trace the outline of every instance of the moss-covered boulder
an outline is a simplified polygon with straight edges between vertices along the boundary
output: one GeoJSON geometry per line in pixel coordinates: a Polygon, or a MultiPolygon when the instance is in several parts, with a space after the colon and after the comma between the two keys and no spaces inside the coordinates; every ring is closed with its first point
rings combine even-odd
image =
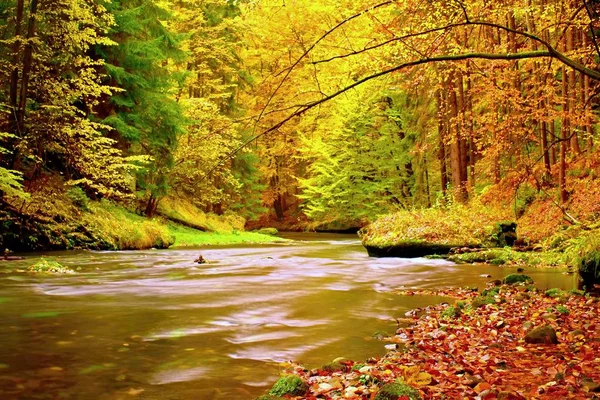
{"type": "Polygon", "coordinates": [[[255,230],[254,232],[261,234],[273,236],[277,235],[279,232],[276,228],[272,227],[266,227],[255,230]]]}
{"type": "Polygon", "coordinates": [[[305,394],[308,389],[308,384],[299,377],[295,375],[287,375],[282,377],[275,383],[271,389],[268,394],[274,396],[283,396],[287,395],[296,396],[301,396],[305,394]]]}
{"type": "Polygon", "coordinates": [[[331,362],[323,365],[320,369],[327,372],[346,371],[349,369],[348,364],[349,360],[345,358],[341,357],[337,358],[331,362]]]}
{"type": "Polygon", "coordinates": [[[478,207],[455,204],[448,208],[435,208],[401,211],[383,216],[363,228],[359,232],[362,242],[370,256],[381,257],[419,257],[433,255],[448,255],[453,248],[488,248],[497,246],[498,228],[506,216],[503,212],[486,207],[485,213],[478,207]]]}
{"type": "Polygon", "coordinates": [[[527,275],[521,274],[509,274],[503,279],[503,283],[505,284],[512,285],[520,283],[531,283],[533,282],[532,278],[527,275]]]}
{"type": "Polygon", "coordinates": [[[68,267],[62,265],[56,261],[52,260],[48,260],[42,257],[38,262],[32,265],[26,269],[30,272],[39,273],[64,274],[71,274],[75,272],[68,267]]]}
{"type": "Polygon", "coordinates": [[[374,400],[396,400],[401,397],[404,396],[411,400],[422,400],[422,398],[418,391],[414,388],[406,384],[402,383],[390,383],[384,385],[379,391],[376,396],[374,400]]]}
{"type": "Polygon", "coordinates": [[[548,325],[538,327],[528,332],[525,337],[525,342],[532,344],[557,344],[558,340],[555,329],[548,325]]]}

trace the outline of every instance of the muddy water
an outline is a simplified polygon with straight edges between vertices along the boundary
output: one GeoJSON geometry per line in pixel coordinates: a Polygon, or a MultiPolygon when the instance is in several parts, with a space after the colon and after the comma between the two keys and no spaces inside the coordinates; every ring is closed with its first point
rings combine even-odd
{"type": "MultiPolygon", "coordinates": [[[[445,286],[483,286],[488,279],[479,276],[487,273],[498,279],[513,270],[490,266],[458,266],[442,260],[374,259],[368,257],[354,235],[291,235],[295,242],[274,245],[138,251],[134,252],[70,252],[51,254],[61,263],[79,269],[78,274],[44,277],[14,271],[34,263],[36,256],[22,262],[0,264],[0,399],[251,399],[264,392],[278,376],[281,362],[292,359],[302,361],[307,367],[315,367],[341,356],[360,360],[384,353],[383,343],[371,337],[376,331],[394,332],[394,317],[403,315],[407,310],[444,301],[435,297],[402,297],[394,294],[393,289],[405,287],[434,288],[445,286]],[[201,253],[210,263],[201,266],[192,262],[201,253]]],[[[575,285],[574,278],[553,272],[531,270],[530,274],[540,286],[570,288],[575,285]]]]}

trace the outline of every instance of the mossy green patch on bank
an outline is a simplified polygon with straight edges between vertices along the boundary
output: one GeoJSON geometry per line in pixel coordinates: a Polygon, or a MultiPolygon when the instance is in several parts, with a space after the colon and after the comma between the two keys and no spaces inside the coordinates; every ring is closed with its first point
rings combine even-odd
{"type": "Polygon", "coordinates": [[[213,245],[246,244],[252,243],[256,244],[282,242],[286,240],[279,238],[253,232],[245,232],[235,231],[230,233],[214,232],[204,232],[184,226],[170,223],[168,227],[170,234],[175,237],[174,247],[213,245]]]}
{"type": "Polygon", "coordinates": [[[564,252],[553,251],[535,252],[531,251],[525,252],[516,251],[510,248],[494,248],[490,249],[482,249],[478,251],[468,252],[460,254],[452,254],[446,259],[458,263],[487,263],[495,265],[508,265],[538,267],[558,267],[567,265],[567,257],[564,252]]]}
{"type": "Polygon", "coordinates": [[[108,202],[95,202],[88,205],[90,212],[83,213],[81,220],[83,229],[91,236],[96,236],[105,241],[109,249],[120,250],[131,250],[153,248],[166,248],[173,244],[175,239],[164,222],[159,219],[149,219],[131,212],[123,208],[108,202]]]}
{"type": "Polygon", "coordinates": [[[190,201],[185,199],[168,197],[161,200],[159,204],[158,211],[160,215],[173,222],[202,231],[219,232],[225,232],[244,231],[245,218],[230,212],[226,212],[222,215],[218,215],[203,212],[190,201]]]}

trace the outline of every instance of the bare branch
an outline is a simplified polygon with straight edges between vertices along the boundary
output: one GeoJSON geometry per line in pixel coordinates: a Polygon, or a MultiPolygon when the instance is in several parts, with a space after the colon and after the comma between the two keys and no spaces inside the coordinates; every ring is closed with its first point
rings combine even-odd
{"type": "Polygon", "coordinates": [[[255,127],[261,119],[264,113],[272,100],[289,76],[295,67],[323,40],[340,27],[356,18],[360,17],[364,14],[385,6],[396,3],[397,0],[387,0],[389,1],[382,2],[349,17],[341,21],[322,35],[288,68],[286,73],[274,91],[272,92],[258,117],[255,123],[255,127]]]}

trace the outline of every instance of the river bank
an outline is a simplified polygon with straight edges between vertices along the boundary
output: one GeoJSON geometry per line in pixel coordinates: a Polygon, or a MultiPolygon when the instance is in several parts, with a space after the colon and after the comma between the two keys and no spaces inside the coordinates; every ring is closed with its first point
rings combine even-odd
{"type": "Polygon", "coordinates": [[[261,400],[276,400],[285,394],[284,386],[293,391],[290,398],[305,399],[368,399],[385,400],[401,398],[410,400],[442,398],[515,399],[555,399],[560,398],[591,399],[600,391],[600,344],[599,328],[600,301],[577,291],[548,290],[540,291],[528,285],[491,286],[481,293],[470,290],[453,289],[437,291],[410,290],[398,292],[400,296],[440,295],[452,297],[457,301],[453,304],[443,304],[414,310],[397,319],[398,327],[396,334],[386,339],[393,350],[380,358],[371,358],[363,362],[340,359],[316,369],[307,369],[298,364],[290,364],[284,377],[261,400]]]}
{"type": "Polygon", "coordinates": [[[15,252],[85,249],[96,250],[136,250],[188,246],[235,244],[246,243],[270,243],[284,240],[272,235],[244,231],[245,220],[237,215],[230,213],[221,216],[204,213],[187,201],[166,199],[155,217],[149,218],[136,213],[133,205],[120,204],[104,200],[100,201],[91,201],[81,193],[75,196],[72,192],[58,192],[51,196],[35,195],[19,204],[5,203],[0,213],[0,249],[15,252]]]}

